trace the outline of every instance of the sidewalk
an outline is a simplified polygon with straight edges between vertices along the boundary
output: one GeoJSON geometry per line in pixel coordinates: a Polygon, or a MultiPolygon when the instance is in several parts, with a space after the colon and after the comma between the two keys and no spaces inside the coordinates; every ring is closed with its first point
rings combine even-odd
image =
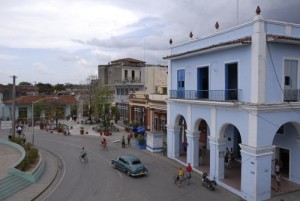
{"type": "Polygon", "coordinates": [[[1,144],[0,145],[0,154],[1,152],[0,159],[1,163],[0,170],[0,179],[4,178],[4,177],[8,176],[8,169],[12,167],[20,158],[21,157],[21,153],[16,149],[7,145],[1,144]]]}
{"type": "Polygon", "coordinates": [[[45,191],[47,187],[51,184],[56,175],[58,171],[58,162],[55,156],[54,156],[50,153],[44,150],[40,150],[42,157],[46,162],[46,166],[44,172],[36,183],[34,183],[20,191],[19,191],[4,201],[18,201],[33,200],[40,194],[45,191]]]}

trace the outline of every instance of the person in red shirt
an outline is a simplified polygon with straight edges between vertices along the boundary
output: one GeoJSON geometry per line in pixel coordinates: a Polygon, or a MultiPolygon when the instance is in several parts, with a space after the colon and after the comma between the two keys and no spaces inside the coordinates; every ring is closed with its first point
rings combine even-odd
{"type": "Polygon", "coordinates": [[[186,168],[187,176],[188,178],[192,178],[191,177],[192,168],[189,162],[186,168]]]}
{"type": "Polygon", "coordinates": [[[106,149],[107,147],[107,142],[105,138],[103,138],[102,142],[101,140],[102,148],[102,149],[106,149]]]}

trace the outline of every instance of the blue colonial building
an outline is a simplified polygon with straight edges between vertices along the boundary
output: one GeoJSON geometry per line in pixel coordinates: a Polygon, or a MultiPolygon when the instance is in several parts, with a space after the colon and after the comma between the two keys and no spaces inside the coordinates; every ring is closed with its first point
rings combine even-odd
{"type": "Polygon", "coordinates": [[[274,178],[274,171],[275,161],[280,162],[282,178],[287,181],[300,184],[300,137],[300,95],[299,91],[300,83],[300,25],[284,22],[265,20],[258,10],[257,14],[251,22],[239,25],[228,30],[220,31],[218,25],[214,34],[198,39],[193,39],[184,44],[176,45],[171,45],[170,55],[163,58],[169,60],[168,75],[167,127],[167,156],[183,164],[191,163],[196,171],[209,173],[210,178],[215,178],[220,185],[247,200],[265,200],[270,198],[272,193],[271,189],[274,178]],[[231,168],[225,160],[227,149],[232,151],[231,168]],[[238,180],[238,184],[234,185],[228,182],[233,177],[238,180]],[[229,169],[234,167],[236,175],[230,173],[229,169]]]}

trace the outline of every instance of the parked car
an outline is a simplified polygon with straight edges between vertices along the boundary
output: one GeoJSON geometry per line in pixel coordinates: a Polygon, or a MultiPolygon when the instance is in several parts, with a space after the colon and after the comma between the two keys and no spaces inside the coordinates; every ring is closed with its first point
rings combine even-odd
{"type": "Polygon", "coordinates": [[[116,158],[111,161],[113,167],[122,171],[126,173],[127,175],[132,176],[136,176],[145,175],[148,173],[148,169],[146,168],[144,164],[142,164],[139,158],[133,155],[124,155],[116,158]]]}

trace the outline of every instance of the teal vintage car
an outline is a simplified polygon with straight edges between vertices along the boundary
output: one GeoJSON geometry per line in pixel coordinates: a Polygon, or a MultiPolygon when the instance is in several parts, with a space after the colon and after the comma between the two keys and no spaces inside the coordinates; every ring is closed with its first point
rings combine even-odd
{"type": "Polygon", "coordinates": [[[144,164],[142,164],[139,158],[133,155],[124,155],[116,158],[111,161],[113,167],[122,171],[126,173],[127,175],[132,176],[136,176],[145,175],[148,173],[148,169],[146,168],[144,164]]]}

